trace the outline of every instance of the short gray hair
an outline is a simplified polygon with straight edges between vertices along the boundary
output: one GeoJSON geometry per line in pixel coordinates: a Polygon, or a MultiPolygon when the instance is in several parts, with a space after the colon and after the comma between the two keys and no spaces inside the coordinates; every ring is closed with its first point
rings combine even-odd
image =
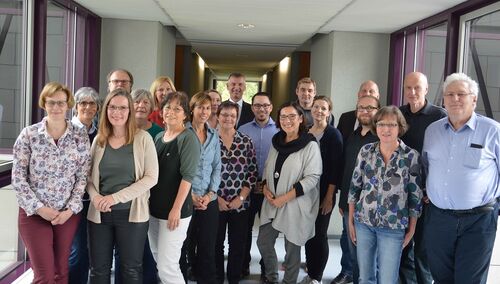
{"type": "Polygon", "coordinates": [[[150,91],[149,91],[145,89],[136,89],[131,92],[131,95],[133,102],[139,101],[145,99],[147,99],[149,102],[151,107],[150,111],[151,113],[154,109],[155,105],[155,101],[150,91]]]}
{"type": "Polygon", "coordinates": [[[443,84],[443,95],[446,90],[447,87],[452,83],[456,81],[462,81],[468,84],[469,92],[473,95],[477,97],[479,92],[479,87],[477,82],[464,73],[454,73],[448,76],[447,76],[443,84]]]}
{"type": "Polygon", "coordinates": [[[76,116],[77,112],[77,104],[88,98],[92,99],[97,105],[99,110],[100,108],[100,98],[98,93],[94,88],[90,87],[80,87],[82,88],[78,89],[74,95],[75,104],[74,107],[74,113],[76,116]]]}

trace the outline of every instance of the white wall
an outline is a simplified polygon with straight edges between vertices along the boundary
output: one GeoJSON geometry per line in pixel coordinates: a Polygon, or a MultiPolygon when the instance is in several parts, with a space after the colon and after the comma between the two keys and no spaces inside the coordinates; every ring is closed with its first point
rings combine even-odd
{"type": "MultiPolygon", "coordinates": [[[[333,32],[329,34],[317,35],[312,39],[311,50],[311,77],[317,82],[317,95],[330,95],[333,102],[333,111],[337,123],[341,113],[354,109],[357,98],[356,94],[362,81],[373,80],[378,84],[381,97],[381,103],[385,105],[388,79],[390,36],[386,34],[347,32],[333,32]]],[[[341,235],[342,222],[336,205],[330,222],[329,235],[341,235]]]]}
{"type": "Polygon", "coordinates": [[[103,19],[101,37],[100,94],[102,95],[107,93],[106,75],[114,68],[123,68],[129,70],[134,77],[134,84],[133,88],[142,88],[149,89],[150,85],[155,78],[160,75],[174,76],[175,54],[175,32],[170,28],[162,26],[159,22],[145,21],[113,19],[103,19]]]}

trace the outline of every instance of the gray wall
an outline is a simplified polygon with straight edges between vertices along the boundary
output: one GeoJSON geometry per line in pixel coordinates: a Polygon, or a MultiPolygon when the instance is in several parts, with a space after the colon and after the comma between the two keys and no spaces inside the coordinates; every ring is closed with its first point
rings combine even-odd
{"type": "Polygon", "coordinates": [[[113,68],[124,68],[130,71],[134,77],[134,84],[133,88],[143,88],[148,89],[155,78],[160,75],[166,75],[174,78],[175,50],[175,32],[172,28],[163,26],[157,22],[132,20],[110,19],[102,19],[101,54],[101,61],[100,70],[101,74],[100,87],[100,92],[101,96],[107,93],[107,87],[106,76],[113,68]]]}

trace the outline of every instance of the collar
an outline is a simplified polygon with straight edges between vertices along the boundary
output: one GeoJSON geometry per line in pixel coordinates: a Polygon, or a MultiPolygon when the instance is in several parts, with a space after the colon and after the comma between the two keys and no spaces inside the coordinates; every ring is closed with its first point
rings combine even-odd
{"type": "Polygon", "coordinates": [[[405,113],[406,113],[409,115],[426,115],[430,114],[432,106],[433,106],[426,98],[424,104],[424,105],[420,110],[415,113],[412,112],[409,104],[405,105],[403,109],[405,113]]]}
{"type": "Polygon", "coordinates": [[[257,127],[262,128],[264,128],[275,125],[275,122],[274,121],[270,116],[267,123],[264,127],[259,126],[261,125],[257,123],[255,117],[252,121],[252,124],[257,127]]]}
{"type": "Polygon", "coordinates": [[[312,141],[316,141],[315,137],[311,134],[306,132],[300,133],[298,138],[294,140],[287,143],[285,141],[286,134],[282,129],[276,134],[272,137],[272,143],[275,149],[281,154],[288,155],[298,151],[305,147],[308,143],[312,141]]]}
{"type": "Polygon", "coordinates": [[[243,102],[243,99],[241,99],[238,101],[237,102],[232,100],[230,97],[229,100],[230,101],[234,103],[238,104],[238,105],[240,109],[241,110],[243,102]]]}
{"type": "Polygon", "coordinates": [[[458,132],[464,129],[466,126],[472,130],[474,130],[476,129],[477,121],[477,115],[474,111],[471,116],[467,122],[459,129],[455,130],[454,129],[451,123],[447,117],[445,120],[444,127],[447,129],[451,129],[456,132],[458,132]]]}
{"type": "MultiPolygon", "coordinates": [[[[403,154],[407,151],[405,150],[409,147],[399,138],[398,139],[399,144],[398,147],[394,150],[399,154],[403,154]]],[[[372,147],[371,151],[381,155],[380,146],[380,141],[378,141],[374,143],[374,147],[372,147]]]]}
{"type": "MultiPolygon", "coordinates": [[[[40,121],[41,126],[38,130],[38,134],[43,135],[48,139],[52,139],[52,137],[48,134],[46,125],[47,121],[47,117],[44,117],[41,122],[40,121]]],[[[64,138],[70,131],[73,131],[73,125],[70,121],[66,119],[65,121],[67,126],[65,131],[61,137],[58,139],[60,140],[64,138]]]]}
{"type": "Polygon", "coordinates": [[[97,130],[97,128],[94,123],[92,123],[90,128],[91,129],[87,130],[87,127],[81,122],[77,116],[73,116],[71,120],[71,124],[72,123],[76,126],[80,128],[81,128],[85,129],[88,133],[90,135],[96,132],[97,130]]]}

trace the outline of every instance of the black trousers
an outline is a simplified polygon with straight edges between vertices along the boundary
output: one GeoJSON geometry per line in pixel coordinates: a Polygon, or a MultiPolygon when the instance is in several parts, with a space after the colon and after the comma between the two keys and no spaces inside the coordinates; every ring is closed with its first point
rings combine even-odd
{"type": "Polygon", "coordinates": [[[228,241],[229,247],[227,267],[227,276],[229,284],[238,283],[241,277],[244,253],[245,252],[247,231],[248,217],[248,211],[246,210],[239,212],[235,210],[228,211],[219,211],[219,221],[215,253],[216,257],[216,271],[217,283],[224,283],[224,243],[227,229],[228,241]]]}
{"type": "Polygon", "coordinates": [[[329,255],[329,251],[328,238],[327,234],[331,213],[323,215],[319,211],[317,218],[315,222],[315,236],[311,239],[306,242],[305,246],[306,260],[307,270],[309,277],[318,281],[322,280],[323,273],[327,263],[329,255]]]}
{"type": "Polygon", "coordinates": [[[113,212],[101,213],[101,224],[89,222],[88,229],[89,238],[90,272],[90,283],[94,284],[109,284],[113,255],[113,248],[116,247],[120,252],[120,258],[121,274],[124,284],[132,283],[137,284],[142,284],[143,280],[143,273],[142,266],[143,254],[149,222],[135,223],[128,222],[130,210],[114,210],[113,212]]]}
{"type": "MultiPolygon", "coordinates": [[[[260,212],[264,198],[264,194],[257,194],[252,192],[250,197],[251,199],[250,206],[248,210],[249,212],[249,217],[247,235],[245,253],[244,257],[243,268],[248,269],[250,266],[251,259],[251,255],[250,250],[251,252],[252,238],[252,231],[254,224],[256,215],[259,214],[260,218],[260,212]]],[[[262,266],[264,262],[260,262],[262,266]]]]}

